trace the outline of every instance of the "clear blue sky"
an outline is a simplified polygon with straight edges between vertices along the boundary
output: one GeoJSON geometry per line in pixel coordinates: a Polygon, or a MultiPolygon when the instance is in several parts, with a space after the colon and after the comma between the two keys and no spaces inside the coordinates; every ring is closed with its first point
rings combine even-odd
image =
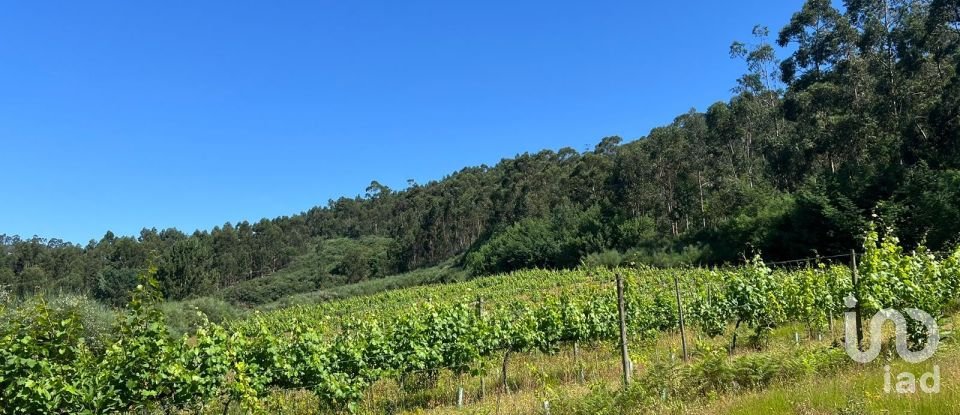
{"type": "Polygon", "coordinates": [[[374,178],[398,190],[411,178],[421,183],[442,177],[467,165],[492,164],[518,153],[569,146],[581,150],[612,134],[633,140],[693,107],[701,110],[717,100],[726,100],[744,65],[728,57],[731,40],[748,40],[753,24],[767,24],[775,34],[802,1],[677,2],[359,1],[161,1],[35,1],[5,3],[0,14],[0,139],[4,181],[0,189],[0,233],[61,238],[82,243],[111,231],[134,235],[143,227],[176,227],[188,232],[221,224],[297,213],[342,195],[358,195],[374,178]]]}

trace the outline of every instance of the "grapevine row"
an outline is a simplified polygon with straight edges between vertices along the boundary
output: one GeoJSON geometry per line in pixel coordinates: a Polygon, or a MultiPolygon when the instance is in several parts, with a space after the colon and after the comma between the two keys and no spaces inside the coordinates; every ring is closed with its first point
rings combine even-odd
{"type": "MultiPolygon", "coordinates": [[[[329,304],[312,309],[295,309],[259,314],[244,321],[227,325],[203,324],[193,334],[171,339],[159,308],[157,290],[148,280],[139,287],[113,334],[99,343],[91,342],[77,314],[51,308],[41,301],[3,313],[0,329],[0,412],[14,414],[43,413],[112,413],[139,409],[190,408],[217,402],[239,405],[254,413],[262,410],[262,399],[277,389],[303,389],[311,391],[331,410],[354,410],[372,383],[385,378],[401,379],[414,373],[452,371],[457,377],[482,374],[485,361],[495,355],[534,351],[551,353],[572,342],[614,341],[618,339],[617,302],[610,281],[614,273],[622,273],[627,280],[626,308],[629,331],[635,336],[651,337],[677,326],[677,304],[672,280],[679,275],[682,283],[682,302],[689,321],[707,336],[722,336],[734,327],[749,326],[759,341],[773,328],[788,321],[804,322],[813,330],[823,330],[829,316],[842,313],[842,299],[852,291],[849,268],[823,265],[798,270],[774,272],[757,259],[737,269],[528,271],[473,284],[470,292],[454,291],[465,286],[424,288],[413,297],[403,293],[329,304]],[[364,315],[350,313],[352,308],[369,301],[377,312],[364,315]],[[472,301],[482,294],[490,306],[480,314],[472,301]]],[[[862,263],[860,295],[864,309],[915,307],[940,316],[945,304],[955,298],[960,287],[960,249],[940,260],[922,249],[906,254],[892,237],[881,240],[873,230],[867,235],[862,263]]]]}

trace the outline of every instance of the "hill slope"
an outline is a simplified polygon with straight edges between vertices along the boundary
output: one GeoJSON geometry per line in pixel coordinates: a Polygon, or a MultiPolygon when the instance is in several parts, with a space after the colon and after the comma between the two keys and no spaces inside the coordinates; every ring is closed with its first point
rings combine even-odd
{"type": "Polygon", "coordinates": [[[395,191],[373,181],[362,196],[342,198],[291,216],[225,225],[187,235],[174,229],[144,229],[138,237],[119,237],[111,233],[82,247],[55,240],[0,238],[0,282],[21,296],[40,289],[87,293],[107,303],[123,304],[139,272],[154,263],[165,298],[178,299],[210,293],[310,262],[312,255],[331,240],[374,238],[385,243],[363,244],[343,252],[342,268],[319,267],[306,275],[296,269],[287,270],[317,287],[404,272],[459,257],[472,273],[486,274],[530,267],[564,268],[576,265],[588,255],[612,251],[605,258],[649,263],[673,261],[679,251],[684,262],[715,263],[739,260],[744,252],[755,249],[772,259],[848,252],[873,215],[898,228],[902,241],[910,247],[922,241],[938,250],[960,235],[960,69],[960,36],[955,29],[957,14],[944,2],[892,2],[876,8],[871,2],[848,2],[842,11],[825,1],[809,1],[776,36],[758,26],[751,41],[734,43],[730,52],[745,61],[746,74],[731,83],[735,95],[700,112],[692,111],[634,141],[625,143],[618,137],[605,137],[593,150],[581,152],[568,148],[519,155],[490,166],[467,167],[440,180],[395,191]],[[790,51],[780,59],[773,41],[790,51]]]}

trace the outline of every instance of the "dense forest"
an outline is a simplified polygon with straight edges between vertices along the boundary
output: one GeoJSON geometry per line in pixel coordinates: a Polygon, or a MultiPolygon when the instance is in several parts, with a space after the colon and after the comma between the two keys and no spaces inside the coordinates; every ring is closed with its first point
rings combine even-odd
{"type": "Polygon", "coordinates": [[[690,111],[634,142],[606,136],[593,150],[580,152],[570,148],[520,155],[491,166],[469,167],[436,181],[396,191],[373,181],[362,196],[338,199],[295,215],[219,226],[190,234],[173,229],[145,229],[136,237],[107,234],[83,246],[52,239],[0,237],[0,283],[19,295],[55,290],[88,294],[107,303],[122,303],[136,282],[136,274],[153,263],[164,295],[171,300],[203,295],[274,274],[301,260],[318,261],[315,278],[349,282],[376,278],[454,260],[477,275],[529,267],[564,268],[598,256],[655,264],[674,262],[714,263],[735,262],[753,250],[775,260],[850,251],[870,219],[894,228],[906,246],[924,242],[934,250],[956,241],[960,224],[960,0],[847,0],[840,9],[827,0],[809,0],[776,35],[759,25],[748,42],[733,42],[729,54],[745,63],[746,73],[734,82],[730,101],[715,103],[704,112],[690,111]]]}

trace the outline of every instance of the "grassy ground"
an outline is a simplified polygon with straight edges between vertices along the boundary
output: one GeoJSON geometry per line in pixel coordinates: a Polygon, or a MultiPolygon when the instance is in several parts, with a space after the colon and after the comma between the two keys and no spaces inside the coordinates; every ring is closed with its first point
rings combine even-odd
{"type": "Polygon", "coordinates": [[[774,386],[765,390],[723,396],[705,404],[690,413],[707,414],[949,414],[960,412],[960,345],[952,339],[952,329],[960,323],[960,314],[954,314],[940,330],[946,339],[931,360],[916,364],[911,364],[895,358],[887,348],[876,361],[867,365],[852,364],[846,369],[831,376],[819,376],[793,383],[774,386]],[[896,388],[899,374],[906,372],[913,374],[919,382],[924,373],[932,373],[935,367],[939,368],[940,388],[939,393],[925,393],[918,386],[915,393],[897,393],[896,388]],[[889,367],[889,384],[887,380],[887,367],[889,367]]]}
{"type": "MultiPolygon", "coordinates": [[[[485,399],[481,399],[479,380],[475,378],[463,382],[466,389],[465,405],[460,409],[455,405],[457,381],[442,377],[436,384],[412,394],[384,381],[372,389],[362,409],[364,413],[489,414],[544,414],[544,401],[550,401],[551,413],[606,413],[785,414],[940,414],[955,413],[960,406],[960,347],[948,339],[929,362],[909,364],[893,357],[888,349],[876,362],[866,365],[855,364],[833,345],[835,337],[826,332],[815,338],[800,334],[800,344],[795,344],[796,334],[804,332],[802,326],[792,325],[776,330],[766,348],[758,352],[746,343],[731,357],[722,356],[724,361],[732,362],[728,368],[738,386],[706,388],[694,378],[715,376],[720,383],[731,380],[718,370],[712,371],[706,351],[727,347],[728,338],[698,339],[696,335],[689,335],[691,360],[689,364],[681,364],[679,334],[671,333],[653,341],[632,342],[631,359],[635,362],[633,375],[637,382],[656,381],[657,375],[648,372],[664,369],[656,363],[666,361],[671,370],[688,377],[686,381],[665,378],[664,384],[676,383],[680,389],[670,391],[671,395],[650,397],[648,384],[642,394],[637,386],[620,393],[622,376],[617,348],[612,343],[582,346],[578,361],[584,369],[585,381],[579,382],[578,367],[571,349],[552,355],[538,354],[517,355],[511,361],[508,378],[512,393],[506,395],[498,386],[499,368],[493,366],[485,379],[488,391],[485,399]],[[898,373],[910,371],[918,378],[934,369],[938,365],[941,379],[940,393],[896,394],[895,389],[898,373]],[[772,379],[761,385],[747,385],[738,373],[756,362],[792,362],[782,367],[800,366],[798,370],[769,369],[772,379]],[[816,356],[826,349],[836,363],[804,366],[808,356],[816,356]],[[893,394],[884,391],[886,365],[891,366],[893,394]],[[692,380],[696,387],[681,383],[692,380]]],[[[957,320],[956,316],[948,320],[947,329],[957,320]]]]}
{"type": "Polygon", "coordinates": [[[890,361],[891,375],[890,392],[886,392],[885,381],[885,361],[865,366],[855,366],[833,376],[819,376],[793,384],[777,386],[762,391],[724,396],[699,408],[691,413],[710,414],[921,414],[951,414],[960,410],[960,351],[955,347],[949,347],[929,361],[919,364],[909,364],[902,361],[890,361]],[[938,366],[942,385],[938,394],[928,394],[918,389],[916,393],[900,394],[896,392],[897,375],[903,372],[911,372],[919,379],[923,373],[932,372],[934,366],[938,366]]]}

